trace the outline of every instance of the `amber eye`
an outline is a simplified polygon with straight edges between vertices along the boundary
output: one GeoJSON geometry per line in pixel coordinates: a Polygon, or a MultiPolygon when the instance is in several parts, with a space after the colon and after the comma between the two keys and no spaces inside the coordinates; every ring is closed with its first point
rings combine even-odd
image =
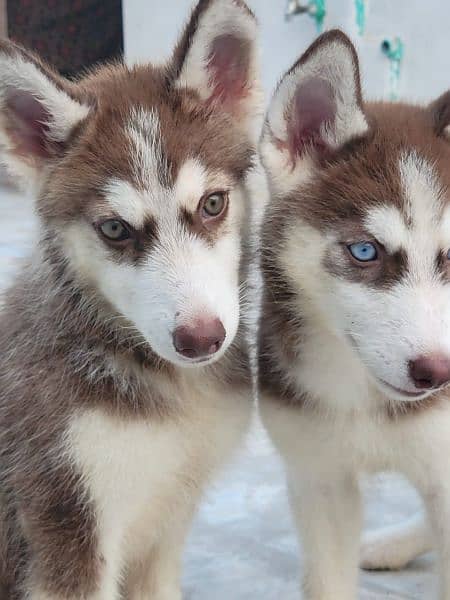
{"type": "Polygon", "coordinates": [[[108,240],[115,242],[120,242],[129,239],[131,236],[130,232],[127,226],[121,221],[117,219],[111,219],[105,221],[98,226],[98,228],[102,235],[108,240]]]}
{"type": "Polygon", "coordinates": [[[224,192],[216,192],[206,197],[202,203],[202,216],[205,218],[211,218],[218,217],[225,209],[227,205],[227,194],[224,192]]]}

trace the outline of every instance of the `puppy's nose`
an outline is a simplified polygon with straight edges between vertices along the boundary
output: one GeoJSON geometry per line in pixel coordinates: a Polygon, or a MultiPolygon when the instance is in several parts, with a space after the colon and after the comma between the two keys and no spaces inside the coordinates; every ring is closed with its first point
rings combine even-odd
{"type": "Polygon", "coordinates": [[[218,318],[208,321],[198,321],[194,326],[180,326],[176,328],[173,334],[173,341],[176,351],[181,355],[188,358],[200,358],[212,355],[220,349],[225,339],[226,333],[222,322],[218,318]]]}
{"type": "Polygon", "coordinates": [[[422,356],[415,360],[410,361],[409,366],[409,373],[416,387],[420,389],[428,389],[442,386],[450,381],[450,358],[444,355],[436,354],[434,355],[422,356]]]}

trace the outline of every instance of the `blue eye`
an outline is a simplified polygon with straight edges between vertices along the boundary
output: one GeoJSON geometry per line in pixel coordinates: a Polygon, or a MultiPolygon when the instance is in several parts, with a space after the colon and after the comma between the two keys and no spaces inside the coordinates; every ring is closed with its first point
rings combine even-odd
{"type": "Polygon", "coordinates": [[[376,260],[378,256],[377,248],[373,243],[367,242],[358,242],[347,246],[352,256],[357,260],[361,262],[368,262],[376,260]]]}
{"type": "Polygon", "coordinates": [[[447,253],[447,259],[450,260],[450,248],[447,253]]]}

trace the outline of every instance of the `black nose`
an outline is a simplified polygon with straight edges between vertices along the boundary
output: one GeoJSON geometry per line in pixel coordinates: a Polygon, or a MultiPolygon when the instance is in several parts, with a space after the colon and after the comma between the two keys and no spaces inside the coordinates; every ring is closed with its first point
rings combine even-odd
{"type": "Polygon", "coordinates": [[[181,355],[188,358],[200,358],[212,355],[220,349],[225,339],[226,333],[222,323],[219,319],[214,319],[209,321],[199,321],[193,326],[180,326],[176,328],[173,334],[173,341],[176,351],[181,355]]]}
{"type": "Polygon", "coordinates": [[[410,361],[409,366],[409,373],[416,387],[420,389],[430,389],[444,385],[450,381],[450,358],[444,355],[436,354],[434,355],[422,356],[415,360],[410,361]]]}

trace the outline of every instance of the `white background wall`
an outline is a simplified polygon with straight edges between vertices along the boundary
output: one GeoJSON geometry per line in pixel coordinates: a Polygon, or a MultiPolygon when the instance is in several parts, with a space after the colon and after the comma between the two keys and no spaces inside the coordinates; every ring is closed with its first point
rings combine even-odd
{"type": "MultiPolygon", "coordinates": [[[[355,0],[327,0],[327,16],[324,28],[340,27],[350,34],[360,51],[365,91],[372,97],[389,97],[389,61],[381,52],[380,46],[383,39],[400,36],[404,42],[405,52],[400,82],[400,96],[412,100],[427,100],[450,88],[450,0],[370,0],[366,2],[367,8],[366,30],[363,36],[359,36],[356,24],[355,0]]],[[[168,56],[193,3],[192,0],[124,0],[125,48],[127,59],[131,62],[137,60],[161,60],[168,56]]],[[[296,16],[288,23],[284,18],[286,0],[247,0],[259,19],[261,31],[263,78],[266,90],[269,94],[281,73],[289,67],[317,34],[315,22],[307,15],[296,16]]]]}

